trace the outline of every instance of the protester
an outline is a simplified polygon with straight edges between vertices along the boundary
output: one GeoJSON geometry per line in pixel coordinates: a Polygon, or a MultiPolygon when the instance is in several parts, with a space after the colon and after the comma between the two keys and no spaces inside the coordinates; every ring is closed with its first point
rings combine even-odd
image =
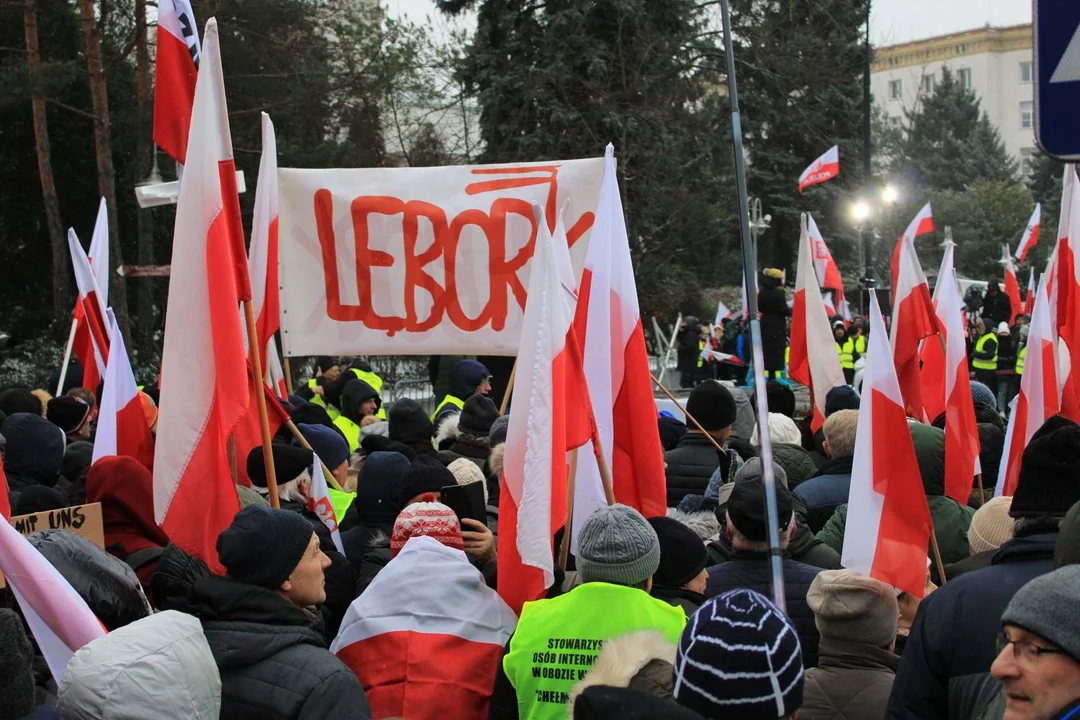
{"type": "MultiPolygon", "coordinates": [[[[304,448],[274,442],[271,446],[279,503],[281,508],[299,512],[305,509],[310,494],[311,472],[314,459],[312,451],[304,448]]],[[[263,453],[263,447],[259,445],[250,449],[246,459],[246,471],[254,489],[264,495],[269,495],[268,476],[263,453]]]]}
{"type": "Polygon", "coordinates": [[[34,670],[34,650],[23,628],[22,620],[16,612],[3,607],[0,611],[0,651],[0,720],[18,720],[23,717],[32,720],[60,720],[60,716],[54,709],[43,703],[44,697],[37,698],[34,670]]]}
{"type": "MultiPolygon", "coordinates": [[[[754,406],[746,392],[738,388],[731,388],[731,395],[735,403],[735,420],[732,424],[730,433],[724,446],[735,452],[733,459],[744,461],[757,456],[757,451],[752,441],[757,425],[757,418],[754,406]]],[[[731,478],[737,469],[737,464],[728,474],[727,479],[731,478]]]]}
{"type": "Polygon", "coordinates": [[[16,502],[12,507],[12,516],[20,516],[62,508],[68,505],[66,499],[54,488],[38,485],[32,485],[20,491],[16,502]]]}
{"type": "Polygon", "coordinates": [[[775,268],[767,268],[762,272],[757,300],[758,309],[761,314],[760,322],[762,351],[766,380],[780,377],[785,370],[785,351],[787,344],[787,319],[791,312],[788,306],[786,294],[782,284],[783,272],[775,268]]]}
{"type": "Polygon", "coordinates": [[[733,589],[708,601],[688,622],[679,640],[674,669],[674,696],[678,703],[712,720],[730,720],[734,718],[795,719],[803,702],[804,684],[804,665],[798,634],[790,619],[765,596],[751,589],[733,589]]]}
{"type": "Polygon", "coordinates": [[[633,508],[619,504],[600,508],[587,519],[579,531],[576,561],[582,584],[556,598],[525,603],[516,629],[500,664],[491,701],[491,720],[522,717],[532,720],[566,718],[566,703],[580,673],[590,668],[601,645],[608,638],[646,629],[659,632],[670,642],[676,641],[687,620],[682,609],[648,596],[661,554],[658,536],[646,520],[633,508]]]}
{"type": "Polygon", "coordinates": [[[326,621],[318,606],[325,600],[324,571],[331,561],[319,548],[319,541],[308,522],[293,512],[251,506],[241,510],[217,541],[218,556],[227,576],[208,575],[195,582],[191,598],[218,668],[222,686],[221,717],[239,720],[273,717],[303,720],[349,720],[372,717],[364,693],[355,675],[327,650],[327,639],[321,631],[326,621]]]}
{"type": "Polygon", "coordinates": [[[854,382],[855,370],[855,363],[860,355],[856,348],[856,338],[848,334],[843,320],[838,320],[832,323],[834,341],[846,383],[851,386],[854,382]]]}
{"type": "Polygon", "coordinates": [[[698,318],[693,315],[684,317],[677,334],[677,340],[678,344],[676,370],[680,373],[680,389],[694,388],[699,381],[703,362],[700,354],[702,349],[702,328],[698,318]]]}
{"type": "Polygon", "coordinates": [[[26,413],[40,415],[44,415],[40,400],[34,395],[29,388],[21,387],[10,387],[0,391],[0,411],[9,416],[19,413],[26,413]]]}
{"type": "Polygon", "coordinates": [[[109,456],[101,459],[91,467],[87,477],[86,493],[88,503],[100,502],[106,549],[113,555],[128,563],[136,573],[148,597],[153,601],[150,581],[164,548],[170,539],[155,521],[153,479],[151,473],[134,458],[126,456],[109,456]]]}
{"type": "MultiPolygon", "coordinates": [[[[335,431],[319,425],[299,424],[298,429],[313,451],[326,466],[339,484],[343,487],[347,481],[349,465],[349,450],[347,442],[335,431]]],[[[293,437],[292,442],[293,447],[302,447],[299,438],[293,437]]]]}
{"type": "Polygon", "coordinates": [[[806,671],[804,701],[798,716],[804,720],[879,720],[883,717],[900,659],[891,651],[895,643],[899,611],[896,595],[892,586],[850,570],[829,570],[821,573],[814,579],[806,599],[814,613],[816,626],[820,634],[819,665],[806,671]]]}
{"type": "MultiPolygon", "coordinates": [[[[777,465],[784,469],[787,479],[788,488],[794,490],[819,472],[810,453],[799,444],[791,443],[774,443],[772,447],[773,459],[777,465]]],[[[808,526],[806,531],[810,532],[808,526]]]]}
{"type": "Polygon", "coordinates": [[[62,396],[49,400],[46,415],[47,419],[59,427],[65,434],[68,440],[86,439],[90,438],[91,406],[79,397],[62,396]]]}
{"type": "Polygon", "coordinates": [[[815,476],[796,486],[795,493],[806,505],[807,522],[812,532],[817,533],[822,529],[840,505],[846,504],[849,494],[856,433],[859,415],[858,410],[841,410],[828,415],[823,426],[824,441],[822,447],[828,460],[815,476]]]}
{"type": "Polygon", "coordinates": [[[464,359],[458,361],[451,367],[450,372],[449,392],[438,402],[435,412],[430,417],[436,431],[447,417],[458,414],[464,406],[466,400],[475,394],[487,395],[491,390],[491,374],[483,364],[475,360],[464,359]]]}
{"type": "MultiPolygon", "coordinates": [[[[789,417],[780,413],[768,412],[768,423],[771,442],[775,444],[797,444],[801,442],[801,434],[795,422],[789,417]]],[[[760,441],[756,424],[750,439],[753,446],[760,446],[760,441]]]]}
{"type": "Polygon", "coordinates": [[[457,458],[466,458],[473,462],[482,473],[488,473],[487,461],[490,456],[488,437],[492,425],[499,416],[498,408],[487,395],[475,394],[466,401],[460,413],[454,418],[449,418],[439,427],[439,434],[434,441],[441,446],[445,440],[450,440],[447,447],[441,454],[444,461],[448,465],[457,458]]]}
{"type": "MultiPolygon", "coordinates": [[[[778,413],[794,420],[796,411],[796,398],[794,392],[787,384],[770,379],[766,384],[766,392],[768,408],[770,413],[778,413]]],[[[750,398],[756,413],[760,412],[755,403],[756,394],[750,398]]]]}
{"type": "Polygon", "coordinates": [[[674,606],[682,607],[688,618],[706,600],[704,593],[708,575],[706,571],[707,555],[704,545],[695,532],[674,519],[660,516],[647,519],[657,535],[660,547],[660,563],[653,576],[652,595],[674,606]]]}
{"type": "MultiPolygon", "coordinates": [[[[725,533],[733,551],[730,559],[709,568],[705,595],[714,598],[736,588],[749,588],[765,594],[770,591],[771,575],[764,482],[759,477],[735,482],[728,501],[725,533]]],[[[812,667],[817,665],[818,634],[806,598],[809,587],[821,569],[783,557],[783,566],[787,612],[798,631],[805,666],[812,667]]],[[[781,549],[786,550],[797,525],[792,508],[792,494],[780,483],[776,483],[776,495],[781,549]]]]}
{"type": "Polygon", "coordinates": [[[6,451],[3,458],[3,465],[7,481],[10,502],[15,505],[19,491],[33,485],[52,487],[57,484],[64,456],[65,438],[63,432],[41,415],[21,412],[8,416],[0,427],[0,433],[6,440],[6,451]]]}
{"type": "Polygon", "coordinates": [[[996,378],[997,382],[997,407],[1005,411],[1011,398],[1011,394],[1017,358],[1016,345],[1012,338],[1012,332],[1007,321],[1003,321],[998,324],[996,331],[998,345],[996,378]]]}
{"type": "Polygon", "coordinates": [[[359,571],[366,553],[373,551],[373,544],[385,545],[383,566],[389,559],[389,537],[399,510],[398,487],[410,466],[408,459],[402,454],[394,452],[374,452],[369,455],[360,471],[356,485],[356,499],[350,507],[350,514],[355,514],[356,525],[342,532],[342,541],[348,556],[359,571]]]}
{"type": "Polygon", "coordinates": [[[360,445],[360,424],[365,417],[375,415],[381,407],[382,402],[376,390],[366,382],[346,373],[341,376],[346,381],[341,391],[340,400],[341,414],[334,420],[334,424],[340,429],[349,444],[350,452],[358,452],[360,445]]]}
{"type": "Polygon", "coordinates": [[[67,443],[61,467],[61,473],[55,487],[58,492],[65,496],[68,500],[67,504],[73,505],[84,504],[86,495],[86,480],[93,458],[94,447],[92,443],[82,440],[67,443]]]}
{"type": "Polygon", "coordinates": [[[667,506],[676,507],[685,496],[693,494],[703,495],[715,470],[720,467],[724,477],[734,476],[731,467],[734,460],[734,452],[717,450],[714,441],[722,446],[730,433],[736,416],[735,402],[730,391],[716,380],[706,380],[696,387],[690,394],[686,407],[687,412],[697,420],[708,435],[700,431],[691,422],[688,426],[688,432],[674,449],[665,453],[667,493],[667,506]]]}
{"type": "Polygon", "coordinates": [[[469,458],[459,458],[447,465],[458,485],[480,484],[483,491],[487,527],[497,538],[498,532],[498,506],[491,503],[487,481],[484,475],[469,458]]]}
{"type": "Polygon", "coordinates": [[[995,497],[979,508],[972,518],[968,533],[970,557],[948,565],[946,569],[946,578],[952,580],[965,573],[990,566],[993,558],[1002,544],[1009,540],[1013,534],[1014,521],[1009,515],[1012,497],[995,497]]]}
{"type": "Polygon", "coordinates": [[[57,700],[57,709],[66,720],[144,720],[148,718],[182,718],[193,720],[218,720],[221,712],[222,683],[210,649],[198,619],[176,611],[167,611],[144,618],[86,644],[75,653],[65,669],[57,700]]]}
{"type": "Polygon", "coordinates": [[[1002,323],[1008,324],[1012,318],[1012,310],[1010,298],[1000,291],[1000,286],[996,280],[989,280],[986,292],[983,298],[981,318],[989,327],[994,327],[1002,323]]]}
{"type": "Polygon", "coordinates": [[[670,700],[666,700],[635,689],[616,687],[605,685],[595,685],[584,689],[574,702],[572,720],[654,720],[660,718],[664,720],[703,720],[701,715],[681,706],[670,700]]]}
{"type": "Polygon", "coordinates": [[[968,691],[966,679],[988,672],[996,654],[994,642],[1002,612],[1017,590],[1033,578],[1050,571],[1061,518],[1080,497],[1080,426],[1060,416],[1053,416],[1034,434],[1022,457],[1018,483],[1009,513],[1016,520],[1013,539],[1003,544],[987,569],[971,571],[949,581],[922,602],[905,647],[888,708],[887,718],[946,719],[968,691]]]}
{"type": "Polygon", "coordinates": [[[437,453],[433,445],[434,428],[431,420],[418,402],[409,398],[402,398],[393,404],[388,412],[389,426],[388,432],[390,444],[382,449],[400,452],[411,460],[417,456],[422,455],[437,457],[437,453]]]}
{"type": "MultiPolygon", "coordinates": [[[[997,386],[998,348],[998,338],[994,330],[994,325],[985,325],[983,319],[976,319],[976,339],[970,363],[976,380],[988,388],[994,394],[996,403],[997,386]]],[[[1002,294],[1003,298],[1007,301],[1007,297],[1002,294]]]]}

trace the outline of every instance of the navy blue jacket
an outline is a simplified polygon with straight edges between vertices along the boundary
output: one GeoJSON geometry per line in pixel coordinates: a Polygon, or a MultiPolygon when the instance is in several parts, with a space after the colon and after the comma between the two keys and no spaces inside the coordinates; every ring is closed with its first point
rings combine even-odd
{"type": "Polygon", "coordinates": [[[811,531],[816,534],[823,528],[838,506],[848,502],[853,457],[846,457],[828,461],[821,469],[816,476],[801,483],[793,491],[806,505],[806,519],[811,531]]]}

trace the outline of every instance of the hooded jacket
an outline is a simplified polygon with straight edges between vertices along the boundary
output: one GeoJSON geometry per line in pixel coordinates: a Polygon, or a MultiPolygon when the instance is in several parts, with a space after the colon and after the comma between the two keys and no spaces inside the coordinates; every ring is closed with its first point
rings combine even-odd
{"type": "Polygon", "coordinates": [[[806,670],[803,703],[798,716],[807,720],[879,720],[884,717],[885,709],[900,661],[899,657],[889,650],[867,644],[822,637],[819,646],[819,666],[806,670]]]}
{"type": "Polygon", "coordinates": [[[193,589],[193,598],[204,632],[220,674],[222,688],[221,717],[231,720],[353,720],[371,718],[368,703],[357,678],[345,665],[328,651],[326,638],[318,631],[319,619],[270,590],[211,575],[198,580],[193,589]]]}
{"type": "Polygon", "coordinates": [[[686,495],[704,495],[711,478],[718,467],[722,469],[722,474],[724,478],[730,477],[731,459],[728,453],[718,451],[708,436],[696,431],[687,433],[679,442],[676,448],[665,453],[664,460],[667,465],[665,472],[667,487],[667,503],[669,507],[677,506],[686,495]]]}
{"type": "Polygon", "coordinates": [[[794,489],[794,493],[805,503],[807,510],[807,522],[812,532],[817,533],[823,528],[838,507],[847,502],[849,493],[853,460],[851,456],[828,460],[814,476],[800,484],[794,489]]]}
{"type": "MultiPolygon", "coordinates": [[[[479,386],[490,374],[486,366],[476,360],[465,359],[454,363],[450,371],[449,380],[449,395],[455,397],[463,403],[469,398],[476,393],[479,386]]],[[[433,424],[436,431],[446,417],[460,413],[460,408],[450,403],[445,402],[445,398],[441,399],[434,415],[433,424]]]]}
{"type": "Polygon", "coordinates": [[[16,413],[7,417],[0,426],[0,432],[6,439],[6,452],[3,465],[13,506],[16,493],[23,488],[35,484],[52,487],[57,484],[64,457],[66,441],[63,431],[40,415],[25,413],[16,413]]]}
{"type": "Polygon", "coordinates": [[[374,399],[376,403],[376,411],[381,407],[381,399],[376,390],[366,382],[355,377],[352,373],[347,373],[348,379],[341,392],[340,405],[342,415],[355,423],[360,423],[364,416],[360,411],[361,406],[364,402],[374,399]]]}
{"type": "Polygon", "coordinates": [[[61,470],[61,476],[55,487],[67,496],[68,504],[73,505],[85,504],[85,483],[87,474],[92,462],[93,448],[93,443],[82,440],[69,443],[65,449],[61,470]]]}
{"type": "Polygon", "coordinates": [[[390,535],[398,512],[398,487],[402,478],[409,468],[409,461],[404,455],[394,452],[374,452],[367,457],[357,480],[357,495],[347,514],[355,516],[356,524],[342,533],[342,540],[346,555],[359,571],[363,557],[377,534],[390,535]]]}

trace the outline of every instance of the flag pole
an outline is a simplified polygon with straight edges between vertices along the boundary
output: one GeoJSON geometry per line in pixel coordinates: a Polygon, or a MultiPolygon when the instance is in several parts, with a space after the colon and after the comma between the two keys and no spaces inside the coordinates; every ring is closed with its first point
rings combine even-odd
{"type": "Polygon", "coordinates": [[[275,467],[272,452],[271,441],[265,397],[265,393],[262,389],[263,383],[263,371],[261,355],[261,351],[258,346],[258,342],[253,302],[248,291],[248,297],[244,300],[245,316],[252,362],[252,370],[254,378],[253,386],[258,390],[255,392],[262,439],[263,456],[267,479],[267,487],[271,506],[276,509],[280,509],[275,467]]]}
{"type": "MultiPolygon", "coordinates": [[[[304,449],[313,450],[306,439],[298,429],[291,419],[286,419],[285,423],[288,428],[296,439],[298,439],[304,449]]],[[[325,478],[332,488],[339,491],[343,491],[343,489],[321,458],[318,458],[325,478]]]]}
{"type": "Polygon", "coordinates": [[[500,416],[506,414],[506,409],[509,403],[510,397],[514,387],[518,362],[517,356],[515,359],[509,379],[507,387],[503,395],[499,410],[500,416]]]}
{"type": "Polygon", "coordinates": [[[980,506],[986,503],[983,481],[981,472],[976,475],[977,486],[979,491],[980,499],[980,506]]]}
{"type": "Polygon", "coordinates": [[[563,536],[560,542],[558,558],[558,566],[565,571],[567,567],[572,529],[572,522],[574,510],[574,500],[576,489],[576,476],[578,461],[578,448],[574,448],[571,452],[567,483],[567,511],[563,536]]]}
{"type": "Polygon", "coordinates": [[[683,411],[685,415],[697,429],[705,435],[719,452],[726,452],[724,448],[703,427],[675,397],[656,377],[650,373],[650,376],[658,388],[673,402],[683,411]]]}
{"type": "Polygon", "coordinates": [[[776,487],[773,469],[773,455],[768,420],[768,408],[762,352],[761,330],[758,315],[756,293],[751,291],[756,275],[755,249],[749,226],[749,213],[741,123],[734,61],[729,0],[721,0],[726,80],[731,113],[733,149],[740,220],[740,228],[747,307],[751,333],[755,387],[757,398],[757,415],[766,503],[767,526],[772,582],[773,600],[782,611],[786,609],[776,487]]]}
{"type": "Polygon", "coordinates": [[[947,579],[945,572],[945,567],[942,558],[932,519],[931,521],[931,545],[934,556],[934,559],[938,569],[939,579],[942,585],[946,584],[947,579]]]}
{"type": "Polygon", "coordinates": [[[285,376],[286,388],[289,395],[293,394],[293,383],[291,375],[291,368],[289,356],[283,356],[283,368],[285,376]]]}
{"type": "Polygon", "coordinates": [[[61,368],[59,380],[55,396],[62,396],[62,389],[64,385],[73,349],[73,343],[77,328],[78,320],[73,318],[65,350],[63,362],[61,368]]]}

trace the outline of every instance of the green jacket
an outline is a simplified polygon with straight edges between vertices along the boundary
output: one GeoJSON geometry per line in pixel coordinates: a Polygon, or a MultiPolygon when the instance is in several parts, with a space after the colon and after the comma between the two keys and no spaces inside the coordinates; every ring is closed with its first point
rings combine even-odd
{"type": "MultiPolygon", "coordinates": [[[[970,556],[970,551],[967,535],[971,520],[975,512],[974,508],[962,506],[951,499],[943,496],[929,496],[928,502],[943,561],[947,566],[970,556]]],[[[837,553],[842,555],[847,508],[846,504],[839,506],[823,528],[816,534],[816,538],[833,548],[837,553]]],[[[933,556],[928,546],[928,558],[933,556]]]]}

